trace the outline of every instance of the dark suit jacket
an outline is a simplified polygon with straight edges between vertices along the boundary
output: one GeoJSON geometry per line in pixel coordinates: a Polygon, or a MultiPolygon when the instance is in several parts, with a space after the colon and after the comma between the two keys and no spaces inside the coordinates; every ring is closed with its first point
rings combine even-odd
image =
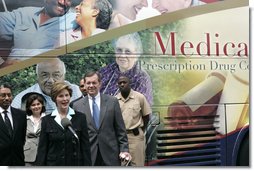
{"type": "Polygon", "coordinates": [[[97,131],[90,109],[89,105],[88,96],[84,97],[84,98],[77,101],[73,104],[73,108],[76,110],[86,114],[87,121],[91,146],[92,164],[94,165],[96,158],[98,147],[99,146],[102,157],[106,165],[116,166],[120,166],[119,152],[129,152],[128,145],[128,141],[124,122],[122,116],[118,100],[115,97],[103,94],[101,94],[100,115],[100,126],[97,131]]]}
{"type": "Polygon", "coordinates": [[[24,111],[14,108],[11,107],[11,111],[13,122],[13,136],[11,137],[8,132],[2,116],[0,116],[0,165],[3,166],[21,166],[25,165],[24,160],[24,152],[23,148],[25,143],[26,131],[27,122],[26,119],[26,114],[24,111]]]}
{"type": "Polygon", "coordinates": [[[41,125],[41,132],[39,140],[39,143],[36,160],[36,165],[47,166],[76,166],[80,165],[83,166],[87,166],[91,165],[91,159],[90,146],[85,114],[75,111],[75,114],[73,115],[71,120],[72,126],[79,138],[80,145],[74,136],[69,129],[64,129],[54,120],[55,116],[49,115],[43,117],[41,125]]]}
{"type": "Polygon", "coordinates": [[[72,101],[71,102],[69,106],[72,108],[73,108],[73,103],[74,103],[79,100],[85,97],[83,95],[78,98],[72,101]]]}

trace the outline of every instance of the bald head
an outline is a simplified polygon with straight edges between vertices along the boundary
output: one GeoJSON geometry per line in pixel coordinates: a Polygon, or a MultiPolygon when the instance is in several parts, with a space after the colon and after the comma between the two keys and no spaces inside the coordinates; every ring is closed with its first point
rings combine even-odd
{"type": "Polygon", "coordinates": [[[66,72],[64,63],[59,59],[57,58],[54,59],[42,62],[38,64],[37,63],[36,71],[37,75],[38,83],[43,93],[47,94],[45,95],[50,95],[51,89],[53,84],[57,81],[64,81],[65,76],[65,72],[66,72]]]}

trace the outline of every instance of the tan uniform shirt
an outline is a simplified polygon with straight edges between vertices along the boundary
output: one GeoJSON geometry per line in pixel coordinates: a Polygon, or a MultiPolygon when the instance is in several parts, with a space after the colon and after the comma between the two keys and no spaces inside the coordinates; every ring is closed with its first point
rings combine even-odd
{"type": "Polygon", "coordinates": [[[152,113],[151,108],[144,95],[138,92],[131,89],[131,91],[127,99],[124,99],[121,94],[122,93],[118,93],[116,96],[119,102],[121,110],[125,124],[127,130],[135,129],[135,128],[139,127],[143,127],[144,125],[142,117],[148,115],[152,113]]]}

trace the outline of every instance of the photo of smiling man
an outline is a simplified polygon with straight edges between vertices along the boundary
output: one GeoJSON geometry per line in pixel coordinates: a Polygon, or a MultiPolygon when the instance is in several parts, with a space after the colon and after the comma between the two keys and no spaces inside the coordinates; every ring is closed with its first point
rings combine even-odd
{"type": "MultiPolygon", "coordinates": [[[[66,30],[73,28],[73,22],[75,19],[75,13],[70,12],[72,0],[44,0],[44,6],[42,7],[27,6],[18,8],[11,11],[0,12],[0,34],[1,44],[7,44],[5,43],[11,40],[13,44],[8,55],[9,56],[5,62],[9,65],[22,60],[28,59],[34,56],[55,48],[55,46],[59,40],[60,33],[66,30]]],[[[0,50],[0,54],[2,53],[1,51],[6,50],[1,48],[0,50]]]]}

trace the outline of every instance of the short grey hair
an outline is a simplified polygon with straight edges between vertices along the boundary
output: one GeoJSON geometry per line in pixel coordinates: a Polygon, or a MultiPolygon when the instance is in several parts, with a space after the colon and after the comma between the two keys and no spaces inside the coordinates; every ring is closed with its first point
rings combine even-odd
{"type": "Polygon", "coordinates": [[[143,52],[143,48],[141,39],[138,33],[137,32],[133,32],[135,33],[128,34],[120,37],[112,41],[112,42],[114,49],[116,49],[116,45],[117,41],[123,38],[125,38],[129,40],[134,42],[136,46],[137,53],[139,53],[141,55],[143,52]]]}
{"type": "MultiPolygon", "coordinates": [[[[55,58],[58,60],[58,64],[61,65],[62,69],[63,67],[63,73],[65,76],[66,70],[66,68],[64,62],[62,61],[58,58],[55,58]]],[[[36,67],[36,73],[38,77],[39,72],[40,71],[38,71],[40,66],[47,62],[50,62],[50,59],[49,61],[45,61],[37,64],[36,67]]]]}

